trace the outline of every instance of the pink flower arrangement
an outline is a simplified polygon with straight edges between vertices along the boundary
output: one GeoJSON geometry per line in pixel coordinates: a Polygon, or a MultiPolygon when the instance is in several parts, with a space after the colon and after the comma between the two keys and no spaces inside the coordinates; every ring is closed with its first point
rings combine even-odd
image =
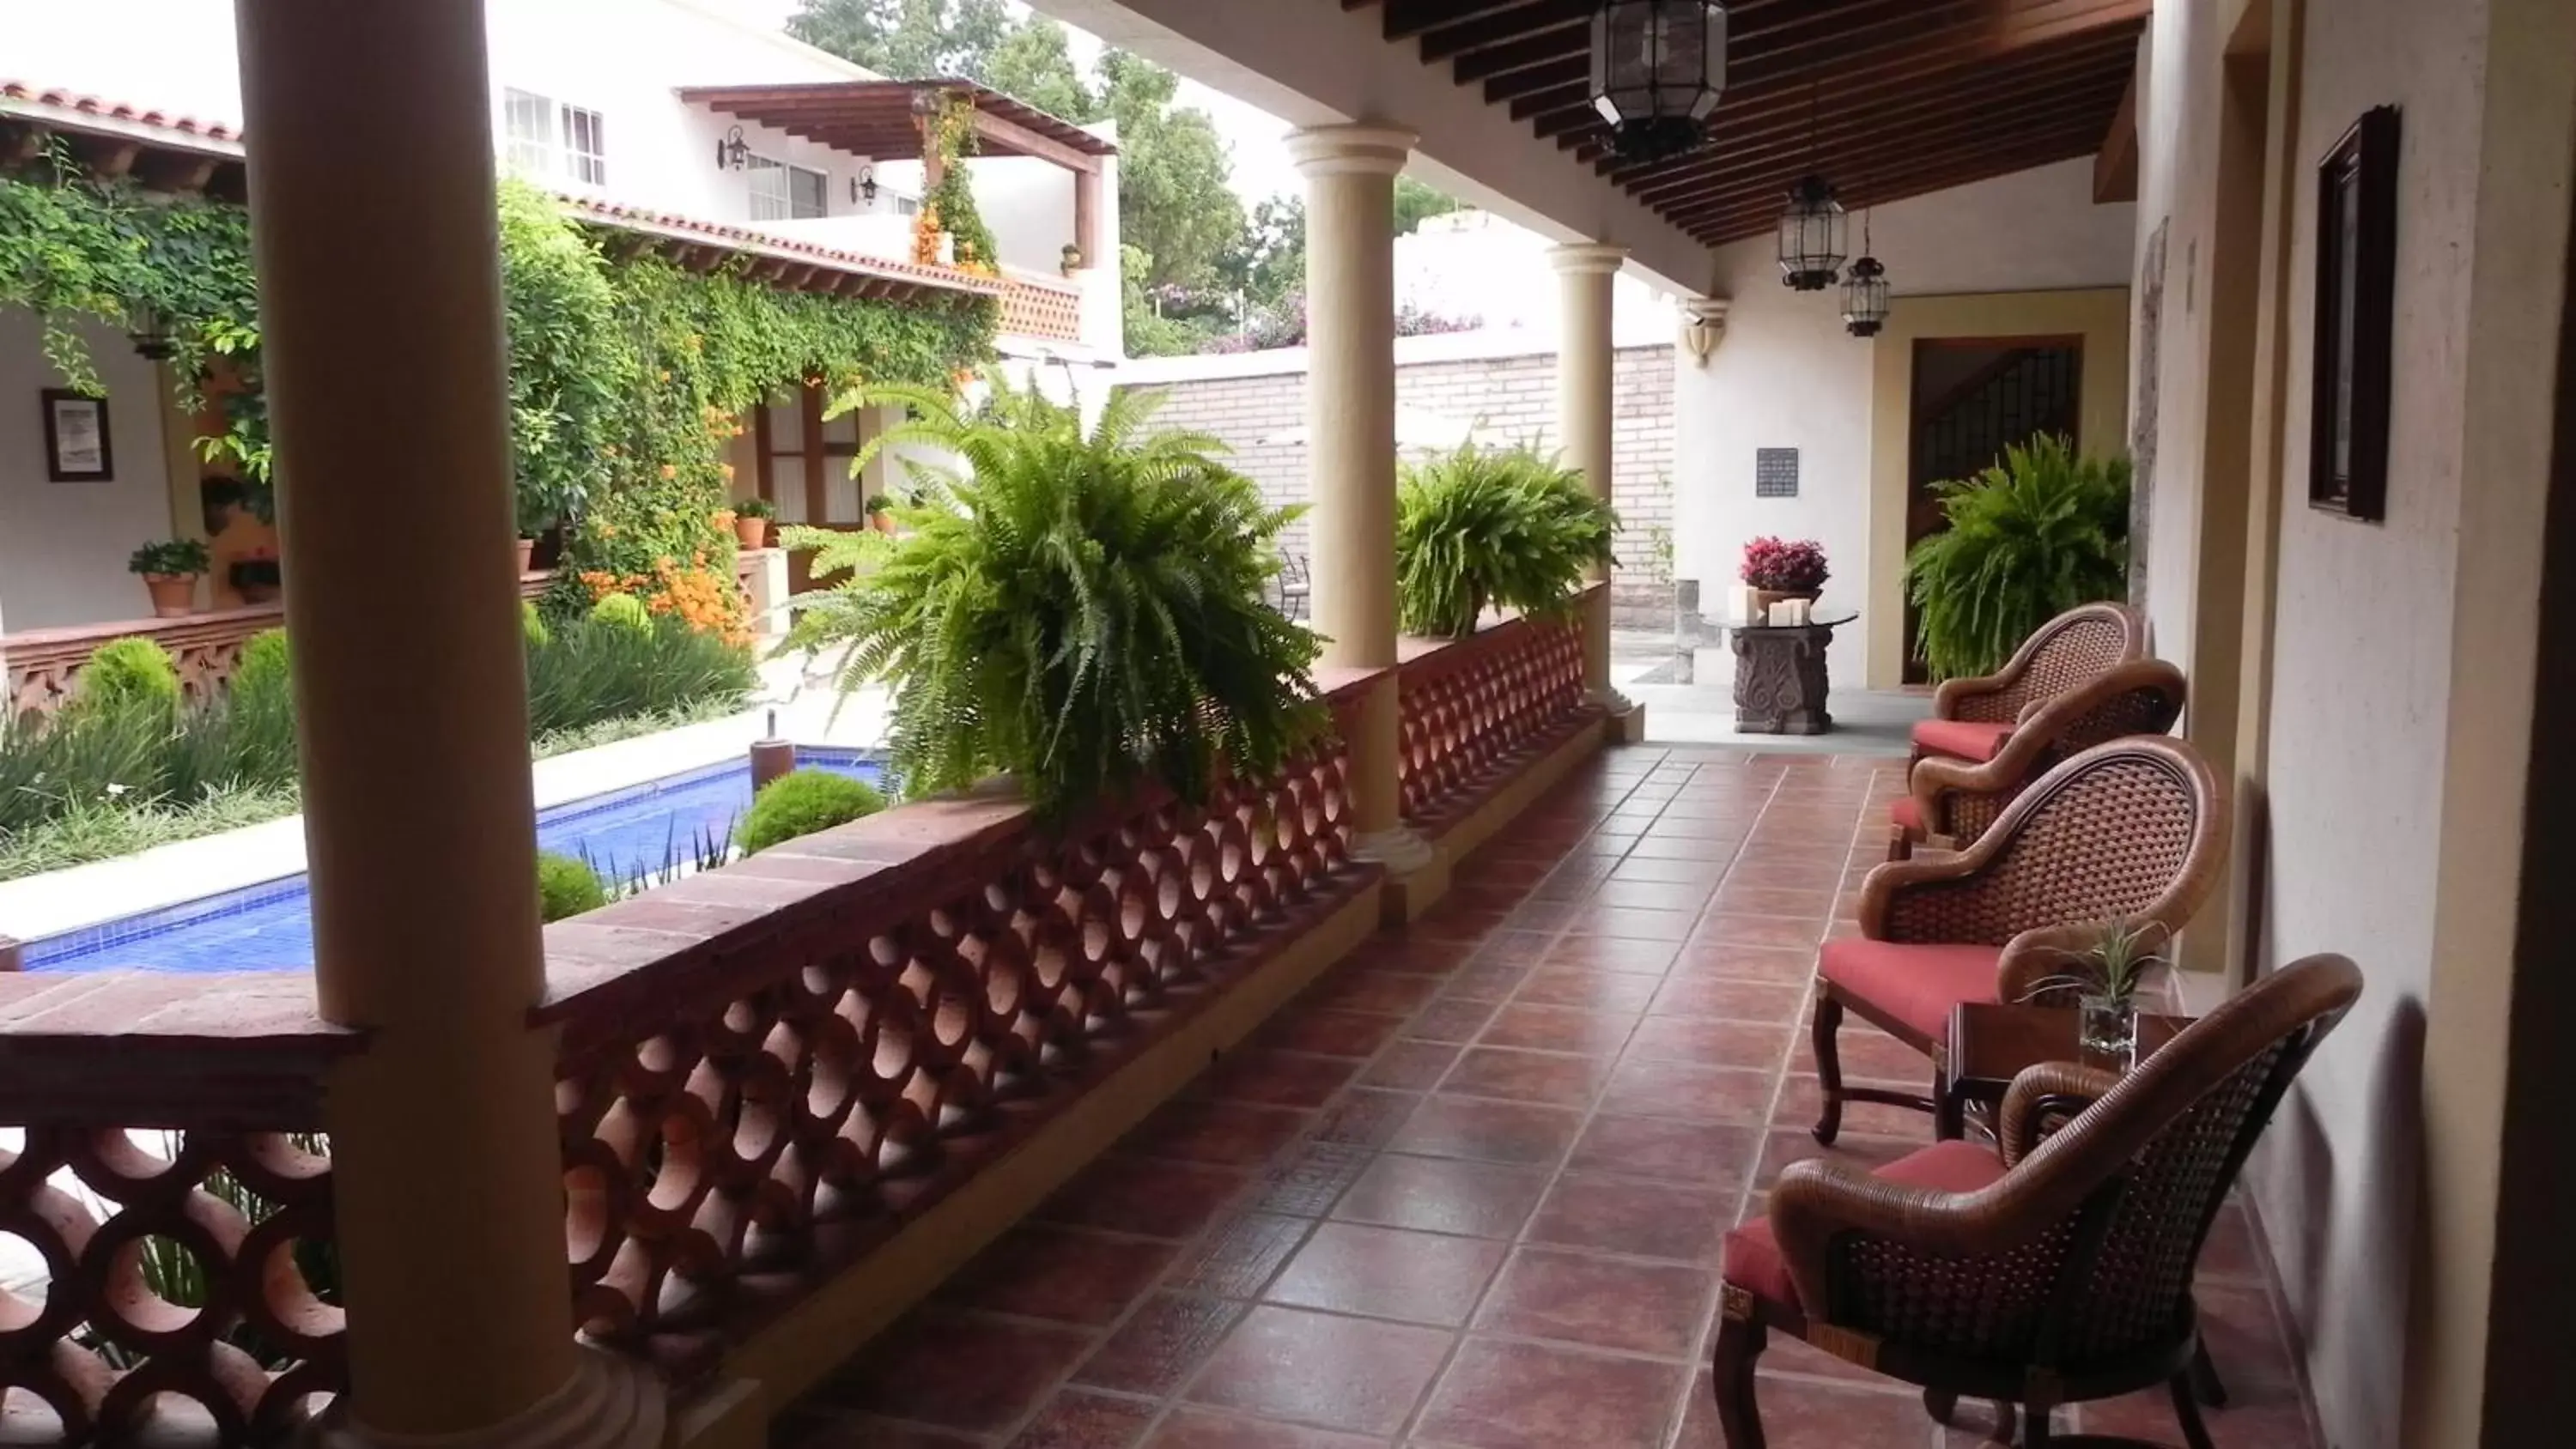
{"type": "Polygon", "coordinates": [[[1741,574],[1742,582],[1754,588],[1787,593],[1818,591],[1830,576],[1825,553],[1820,544],[1813,540],[1783,540],[1772,536],[1752,539],[1745,548],[1741,574]]]}

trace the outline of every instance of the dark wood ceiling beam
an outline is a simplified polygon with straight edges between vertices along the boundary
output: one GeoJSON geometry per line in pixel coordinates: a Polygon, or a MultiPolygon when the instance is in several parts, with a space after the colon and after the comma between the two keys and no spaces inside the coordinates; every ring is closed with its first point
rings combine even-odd
{"type": "MultiPolygon", "coordinates": [[[[1885,145],[1837,177],[1839,197],[1851,213],[1895,198],[1890,188],[1903,186],[1902,195],[1916,195],[1939,187],[1911,185],[1917,176],[1941,173],[1958,164],[1996,162],[1990,175],[2001,175],[2088,152],[2089,145],[2098,143],[2100,116],[2073,116],[2021,129],[2008,137],[1980,141],[1953,133],[1925,136],[1885,145]],[[2062,148],[2070,141],[2086,143],[2071,153],[2062,148]]],[[[1694,232],[1726,218],[1750,212],[1776,217],[1796,168],[1782,168],[1747,180],[1725,193],[1695,200],[1689,205],[1661,209],[1667,220],[1694,232]]]]}
{"type": "MultiPolygon", "coordinates": [[[[1825,169],[1849,207],[1868,177],[1879,174],[1886,165],[2018,145],[2029,136],[2090,128],[2096,136],[2114,96],[2104,95],[2085,104],[2040,106],[1997,111],[1997,120],[2009,120],[2010,125],[1989,127],[1970,122],[1891,127],[1876,134],[1843,164],[1825,169]]],[[[1698,217],[1749,198],[1776,198],[1808,170],[1804,156],[1792,153],[1749,166],[1720,185],[1689,196],[1667,198],[1654,207],[1675,220],[1698,217]]]]}
{"type": "MultiPolygon", "coordinates": [[[[1903,174],[1874,181],[1862,199],[1864,206],[1884,205],[2087,155],[2094,142],[2074,133],[2066,133],[2017,154],[1968,156],[1947,164],[1914,166],[1903,174]]],[[[1716,221],[1685,227],[1697,240],[1714,247],[1759,237],[1775,230],[1777,208],[1745,210],[1716,221]]],[[[1905,283],[1902,258],[1890,262],[1900,289],[1905,283]]]]}
{"type": "Polygon", "coordinates": [[[1410,39],[1441,27],[1474,20],[1525,4],[1528,0],[1383,0],[1382,34],[1388,42],[1410,39]]]}
{"type": "Polygon", "coordinates": [[[1592,113],[1588,83],[1561,86],[1544,92],[1536,92],[1519,97],[1510,102],[1509,113],[1514,121],[1526,120],[1537,116],[1575,110],[1592,113]]]}
{"type": "Polygon", "coordinates": [[[1541,29],[1577,22],[1588,22],[1599,0],[1525,0],[1510,7],[1479,12],[1474,18],[1427,31],[1420,37],[1421,57],[1426,63],[1437,63],[1481,47],[1505,43],[1541,29]]]}
{"type": "Polygon", "coordinates": [[[1453,78],[1457,84],[1467,84],[1514,72],[1571,55],[1585,57],[1588,65],[1589,27],[1581,22],[1533,33],[1516,40],[1464,53],[1453,62],[1453,78]]]}
{"type": "Polygon", "coordinates": [[[1487,105],[1499,104],[1521,95],[1568,85],[1589,85],[1589,58],[1577,56],[1547,62],[1486,80],[1482,91],[1487,105]]]}
{"type": "Polygon", "coordinates": [[[1983,115],[1991,109],[1990,96],[2003,96],[2014,102],[2035,99],[2049,105],[2087,101],[2105,86],[2109,72],[2097,66],[2075,66],[2017,77],[2010,85],[1989,85],[1981,78],[1969,77],[1917,92],[1893,93],[1865,110],[1845,111],[1823,119],[1812,132],[1802,122],[1776,118],[1746,128],[1714,130],[1704,163],[1687,170],[1671,170],[1644,176],[1623,188],[1651,204],[1704,189],[1748,164],[1787,154],[1802,159],[1811,150],[1828,166],[1857,139],[1893,123],[1940,123],[1960,114],[1983,115]]]}

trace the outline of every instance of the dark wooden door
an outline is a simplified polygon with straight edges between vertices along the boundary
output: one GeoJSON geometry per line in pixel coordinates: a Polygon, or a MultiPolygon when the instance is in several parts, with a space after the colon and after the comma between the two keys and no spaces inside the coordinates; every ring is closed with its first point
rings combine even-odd
{"type": "MultiPolygon", "coordinates": [[[[2052,432],[2080,444],[2082,337],[2047,337],[1919,339],[1914,345],[1906,531],[1907,548],[1946,525],[1932,483],[1972,476],[2000,460],[2007,447],[2052,432]]],[[[1907,683],[1921,683],[1929,676],[1915,646],[1920,613],[1908,592],[1904,616],[1907,683]]]]}

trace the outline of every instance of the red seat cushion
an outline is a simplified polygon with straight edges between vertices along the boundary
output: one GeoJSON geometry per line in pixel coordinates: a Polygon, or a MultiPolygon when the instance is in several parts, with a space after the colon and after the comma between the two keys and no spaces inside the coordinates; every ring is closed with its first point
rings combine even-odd
{"type": "MultiPolygon", "coordinates": [[[[1929,1146],[1876,1170],[1872,1175],[1883,1181],[1944,1192],[1963,1193],[1979,1190],[2002,1178],[2006,1169],[1991,1148],[1963,1141],[1946,1141],[1929,1146]]],[[[1799,1301],[1769,1221],[1765,1215],[1728,1232],[1723,1241],[1722,1274],[1725,1281],[1787,1308],[1798,1309],[1799,1301]]]]}
{"type": "Polygon", "coordinates": [[[1989,723],[1933,719],[1916,722],[1912,728],[1912,741],[1924,752],[1979,762],[1991,760],[2014,730],[2011,723],[1989,723]]]}
{"type": "Polygon", "coordinates": [[[1945,1040],[1953,1007],[1964,1001],[1996,1001],[1998,947],[1983,945],[1893,943],[1857,937],[1827,939],[1819,952],[1818,973],[1849,997],[1864,1001],[1901,1021],[1931,1041],[1945,1040]]]}
{"type": "Polygon", "coordinates": [[[1916,798],[1909,795],[1896,799],[1890,806],[1891,821],[1897,829],[1918,837],[1924,834],[1921,812],[1916,798]]]}

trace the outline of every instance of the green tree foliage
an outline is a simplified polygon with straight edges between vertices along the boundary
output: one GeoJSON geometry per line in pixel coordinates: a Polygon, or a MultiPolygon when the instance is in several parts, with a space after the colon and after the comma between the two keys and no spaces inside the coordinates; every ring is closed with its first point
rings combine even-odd
{"type": "Polygon", "coordinates": [[[1972,479],[1934,483],[1946,526],[1916,543],[1904,564],[1911,598],[1920,607],[1917,646],[1934,679],[1991,674],[2042,622],[2080,604],[2119,597],[2125,592],[2131,481],[2128,461],[2079,457],[2066,439],[2048,434],[2006,450],[2005,459],[1972,479]]]}
{"type": "Polygon", "coordinates": [[[1227,258],[1224,269],[1228,280],[1242,295],[1247,307],[1278,310],[1303,293],[1306,277],[1306,213],[1302,198],[1282,196],[1265,199],[1254,206],[1243,243],[1227,258]]]}
{"type": "Polygon", "coordinates": [[[1411,234],[1418,229],[1424,219],[1461,210],[1465,204],[1410,176],[1398,176],[1394,186],[1394,233],[1399,236],[1411,234]]]}
{"type": "Polygon", "coordinates": [[[1206,288],[1218,283],[1222,260],[1243,244],[1246,223],[1242,205],[1231,190],[1231,156],[1206,112],[1193,107],[1174,107],[1178,78],[1168,70],[1122,51],[1103,54],[1099,68],[1107,109],[1117,123],[1120,146],[1120,220],[1122,241],[1141,249],[1147,260],[1146,289],[1206,288]]]}
{"type": "Polygon", "coordinates": [[[886,808],[885,796],[864,781],[824,769],[802,767],[762,786],[736,828],[735,839],[747,855],[783,842],[870,816],[886,808]]]}
{"type": "Polygon", "coordinates": [[[1114,396],[1088,434],[1074,410],[998,383],[986,407],[962,413],[944,392],[874,388],[867,400],[909,406],[916,418],[868,447],[927,444],[963,461],[963,469],[914,467],[922,498],[893,512],[911,530],[873,565],[801,614],[789,647],[838,649],[838,683],[845,694],[880,678],[892,683],[891,771],[915,794],[963,788],[997,772],[1015,772],[1038,815],[1051,820],[1151,779],[1190,800],[1203,799],[1219,756],[1252,775],[1267,774],[1322,724],[1310,673],[1318,642],[1263,601],[1279,533],[1296,515],[1264,506],[1255,485],[1217,460],[1218,445],[1203,435],[1145,429],[1154,399],[1131,390],[1114,396]]]}
{"type": "Polygon", "coordinates": [[[632,351],[616,324],[616,295],[594,240],[582,230],[564,223],[551,199],[529,184],[511,179],[501,184],[497,205],[510,359],[510,403],[519,533],[536,538],[561,520],[578,519],[609,482],[613,448],[632,378],[632,351]]]}
{"type": "Polygon", "coordinates": [[[785,24],[790,35],[888,77],[911,79],[952,76],[984,80],[995,55],[1014,29],[1010,12],[1001,0],[807,0],[785,24]]]}
{"type": "Polygon", "coordinates": [[[1490,604],[1545,618],[1562,615],[1589,566],[1608,567],[1618,519],[1606,501],[1595,497],[1578,473],[1527,446],[1495,450],[1469,443],[1438,459],[1404,466],[1399,486],[1397,536],[1399,616],[1407,632],[1455,638],[1473,633],[1479,617],[1490,604]]]}
{"type": "Polygon", "coordinates": [[[1102,102],[1073,61],[1065,28],[1050,17],[1032,14],[1011,30],[993,51],[987,69],[977,78],[993,88],[1060,119],[1082,124],[1098,121],[1106,114],[1102,102]]]}

